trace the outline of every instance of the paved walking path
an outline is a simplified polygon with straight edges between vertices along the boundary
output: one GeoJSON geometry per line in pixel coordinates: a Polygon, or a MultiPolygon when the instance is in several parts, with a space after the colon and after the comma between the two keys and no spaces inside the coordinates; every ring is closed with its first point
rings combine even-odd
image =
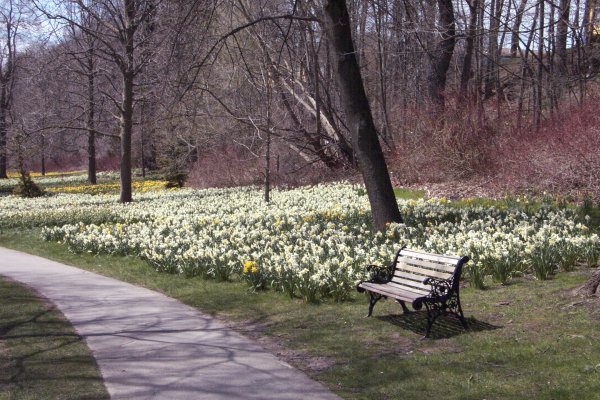
{"type": "Polygon", "coordinates": [[[230,330],[209,316],[179,302],[156,292],[45,259],[0,247],[0,274],[28,285],[53,302],[71,322],[79,334],[85,338],[98,363],[107,388],[112,399],[165,399],[169,400],[218,399],[339,399],[335,395],[299,371],[266,352],[254,342],[230,330]]]}

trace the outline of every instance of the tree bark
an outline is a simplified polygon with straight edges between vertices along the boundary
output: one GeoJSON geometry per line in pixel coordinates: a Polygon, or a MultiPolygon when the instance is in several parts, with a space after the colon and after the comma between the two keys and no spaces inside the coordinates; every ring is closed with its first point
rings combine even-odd
{"type": "Polygon", "coordinates": [[[556,52],[558,59],[558,65],[560,75],[565,75],[567,71],[567,43],[569,24],[570,4],[570,0],[560,0],[559,20],[557,25],[556,46],[556,52]]]}
{"type": "Polygon", "coordinates": [[[434,52],[430,55],[431,61],[431,67],[429,77],[429,89],[430,99],[436,104],[443,107],[445,104],[445,93],[448,69],[449,69],[455,45],[455,35],[456,37],[454,12],[452,0],[437,0],[439,28],[441,34],[441,38],[436,45],[434,52]]]}
{"type": "Polygon", "coordinates": [[[469,96],[468,88],[468,84],[472,74],[472,64],[474,45],[475,37],[476,37],[479,0],[468,0],[467,2],[470,12],[469,24],[467,30],[465,53],[463,60],[460,85],[460,94],[461,92],[460,100],[462,103],[466,102],[469,96]]]}
{"type": "Polygon", "coordinates": [[[538,7],[539,9],[539,32],[538,36],[539,40],[538,49],[538,58],[535,94],[534,119],[534,124],[537,131],[541,126],[542,115],[543,109],[543,101],[542,103],[544,76],[543,72],[544,70],[543,66],[544,58],[544,48],[545,6],[545,0],[540,0],[538,7]]]}
{"type": "Polygon", "coordinates": [[[500,50],[498,44],[501,11],[502,11],[503,4],[502,0],[492,0],[490,4],[490,27],[488,37],[488,52],[486,64],[486,70],[484,92],[484,98],[490,98],[494,93],[495,89],[498,97],[499,75],[499,67],[498,63],[500,50]]]}
{"type": "Polygon", "coordinates": [[[46,171],[45,152],[46,152],[45,147],[45,138],[44,134],[41,134],[40,137],[41,147],[41,175],[44,176],[46,175],[46,171]]]}
{"type": "Polygon", "coordinates": [[[382,124],[384,129],[383,136],[387,140],[392,138],[392,132],[388,109],[388,104],[387,97],[388,92],[387,87],[387,83],[389,80],[387,76],[387,50],[384,41],[384,37],[387,37],[387,31],[385,27],[388,23],[385,19],[386,11],[381,4],[376,7],[374,3],[372,5],[373,9],[375,25],[377,36],[377,52],[376,56],[377,60],[378,90],[379,88],[380,105],[382,116],[382,124]]]}
{"type": "Polygon", "coordinates": [[[7,173],[8,161],[7,144],[8,123],[7,119],[10,114],[12,102],[12,90],[14,74],[14,59],[16,48],[15,41],[14,28],[12,24],[12,13],[10,13],[6,22],[6,29],[4,33],[6,36],[6,58],[3,63],[0,63],[0,179],[7,179],[7,173]]]}
{"type": "Polygon", "coordinates": [[[583,20],[584,43],[585,47],[590,47],[592,43],[593,35],[592,36],[593,30],[592,18],[593,16],[593,8],[596,0],[585,0],[583,20]]]}
{"type": "Polygon", "coordinates": [[[133,115],[133,74],[128,72],[123,75],[123,98],[120,123],[120,136],[121,140],[120,153],[120,202],[124,203],[132,201],[132,179],[131,158],[133,115]]]}
{"type": "Polygon", "coordinates": [[[120,182],[121,186],[120,191],[120,202],[125,203],[132,201],[132,171],[131,154],[132,140],[134,89],[134,80],[135,76],[134,67],[134,55],[135,13],[136,9],[134,0],[124,0],[125,14],[125,28],[123,31],[123,37],[125,52],[125,58],[121,66],[123,78],[123,88],[121,110],[120,129],[121,143],[120,182]]]}
{"type": "Polygon", "coordinates": [[[598,289],[600,285],[600,269],[597,269],[594,273],[581,287],[577,288],[575,292],[580,295],[589,296],[594,295],[598,293],[598,289]]]}
{"type": "Polygon", "coordinates": [[[3,109],[0,112],[0,179],[8,179],[7,172],[7,153],[6,149],[7,143],[7,125],[5,113],[3,109]]]}
{"type": "Polygon", "coordinates": [[[96,161],[95,138],[96,133],[95,128],[95,86],[94,63],[94,51],[93,47],[89,47],[87,55],[87,72],[88,76],[87,99],[88,103],[87,108],[87,112],[86,129],[88,133],[88,144],[87,148],[88,158],[88,182],[91,184],[97,184],[96,167],[96,161]]]}
{"type": "Polygon", "coordinates": [[[353,149],[365,184],[371,207],[374,228],[381,231],[385,229],[387,223],[402,221],[381,147],[379,142],[370,107],[366,94],[358,64],[352,37],[349,16],[345,0],[329,0],[325,3],[323,23],[334,58],[334,72],[340,92],[340,98],[345,110],[346,117],[350,131],[353,149]]]}
{"type": "Polygon", "coordinates": [[[511,56],[515,58],[520,47],[520,30],[525,9],[527,4],[527,0],[521,0],[517,9],[514,22],[512,29],[511,36],[511,56]]]}

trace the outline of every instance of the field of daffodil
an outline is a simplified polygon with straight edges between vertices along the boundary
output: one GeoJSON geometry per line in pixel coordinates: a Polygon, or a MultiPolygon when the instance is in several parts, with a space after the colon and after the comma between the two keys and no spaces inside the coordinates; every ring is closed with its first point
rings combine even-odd
{"type": "MultiPolygon", "coordinates": [[[[92,185],[87,183],[87,176],[84,172],[78,171],[73,171],[69,172],[48,172],[44,177],[37,173],[29,173],[35,183],[42,187],[45,191],[53,193],[94,194],[118,193],[120,188],[118,172],[112,171],[103,171],[97,173],[98,184],[92,185]]],[[[135,176],[132,186],[134,192],[143,192],[159,190],[163,190],[167,182],[163,180],[153,179],[141,179],[135,176]]],[[[13,172],[8,174],[10,179],[0,180],[0,192],[10,193],[19,181],[19,177],[17,173],[13,172]]]]}
{"type": "Polygon", "coordinates": [[[45,239],[64,243],[74,252],[105,253],[141,256],[159,271],[224,280],[243,279],[253,290],[274,289],[312,302],[326,297],[341,301],[349,296],[358,280],[365,278],[365,264],[389,264],[400,245],[440,253],[471,256],[472,260],[466,267],[466,276],[474,286],[483,287],[485,277],[491,275],[496,281],[504,283],[515,273],[531,273],[542,280],[561,270],[569,270],[581,263],[596,265],[600,251],[600,239],[581,222],[577,222],[574,210],[542,206],[528,213],[517,207],[456,206],[444,199],[398,200],[405,224],[391,224],[383,234],[371,231],[369,205],[363,186],[347,184],[336,184],[273,191],[271,203],[265,205],[261,192],[252,188],[155,191],[137,193],[134,204],[120,205],[116,196],[104,194],[57,194],[35,199],[22,199],[11,196],[0,197],[0,227],[41,227],[45,239]]]}
{"type": "MultiPolygon", "coordinates": [[[[87,178],[85,174],[78,171],[73,172],[65,172],[59,173],[53,172],[49,172],[44,176],[42,176],[38,173],[29,173],[36,183],[44,187],[76,186],[82,185],[86,182],[87,178]]],[[[11,190],[19,183],[19,174],[12,172],[8,174],[9,178],[0,180],[0,191],[6,191],[11,190]]],[[[96,175],[100,181],[105,180],[115,180],[119,178],[118,173],[112,172],[100,172],[96,175]]]]}

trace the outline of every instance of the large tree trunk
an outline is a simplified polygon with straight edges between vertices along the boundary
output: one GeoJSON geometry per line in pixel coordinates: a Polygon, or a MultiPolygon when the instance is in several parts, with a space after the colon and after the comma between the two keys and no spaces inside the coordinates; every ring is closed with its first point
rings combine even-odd
{"type": "Polygon", "coordinates": [[[429,90],[430,98],[434,103],[443,107],[445,103],[445,93],[447,77],[447,73],[452,59],[456,39],[454,10],[452,0],[437,0],[438,8],[438,28],[441,34],[441,38],[436,45],[436,47],[431,55],[431,67],[429,77],[429,90]]]}
{"type": "Polygon", "coordinates": [[[348,12],[345,0],[328,0],[325,5],[323,22],[334,57],[334,72],[340,92],[340,98],[345,110],[355,155],[364,180],[371,207],[374,228],[378,230],[384,230],[388,222],[401,222],[401,217],[393,190],[384,156],[378,139],[369,103],[367,98],[358,64],[352,39],[351,28],[348,12]]]}

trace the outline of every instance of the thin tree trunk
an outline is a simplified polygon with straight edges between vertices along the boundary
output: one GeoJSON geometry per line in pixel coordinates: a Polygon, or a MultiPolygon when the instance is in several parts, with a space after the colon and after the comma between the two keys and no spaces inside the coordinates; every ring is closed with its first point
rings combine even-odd
{"type": "Polygon", "coordinates": [[[265,173],[264,188],[264,199],[266,203],[270,203],[271,179],[270,167],[271,147],[271,136],[270,117],[268,117],[268,121],[269,125],[267,127],[266,138],[265,161],[265,168],[264,175],[265,173]]]}
{"type": "Polygon", "coordinates": [[[520,47],[520,30],[522,22],[523,16],[527,2],[527,0],[521,0],[517,9],[514,22],[512,29],[511,40],[511,56],[515,58],[520,47]]]}
{"type": "Polygon", "coordinates": [[[498,91],[499,79],[499,67],[498,69],[499,53],[500,50],[498,44],[500,21],[500,17],[503,4],[503,0],[492,0],[490,7],[490,24],[489,35],[488,54],[486,68],[486,74],[484,91],[486,99],[493,95],[494,89],[498,98],[499,95],[498,91]]]}
{"type": "Polygon", "coordinates": [[[374,14],[376,31],[377,33],[377,50],[378,84],[381,109],[384,129],[383,136],[386,140],[391,139],[391,126],[389,118],[387,96],[387,89],[386,68],[387,62],[385,46],[383,41],[384,31],[384,10],[382,10],[382,4],[377,5],[377,8],[373,2],[372,6],[374,14]]]}
{"type": "Polygon", "coordinates": [[[12,3],[9,3],[11,7],[8,13],[4,33],[6,41],[3,49],[5,52],[2,57],[2,61],[0,64],[0,179],[7,179],[8,160],[7,145],[8,123],[7,119],[10,114],[12,102],[12,90],[14,82],[14,77],[16,44],[15,39],[16,34],[15,27],[12,23],[13,14],[12,7],[12,3]]]}
{"type": "Polygon", "coordinates": [[[356,57],[352,38],[350,22],[345,0],[328,0],[324,7],[324,27],[328,36],[334,57],[334,71],[340,92],[340,98],[343,105],[351,134],[353,147],[365,184],[371,207],[374,228],[381,231],[385,229],[388,222],[401,222],[401,218],[382,150],[378,138],[356,57]]]}
{"type": "Polygon", "coordinates": [[[146,102],[144,101],[141,106],[140,125],[141,129],[140,130],[140,157],[142,179],[146,179],[146,168],[145,147],[146,125],[146,102]]]}
{"type": "Polygon", "coordinates": [[[46,171],[45,154],[45,138],[44,134],[42,134],[40,135],[41,153],[41,175],[44,176],[46,175],[46,171]]]}
{"type": "Polygon", "coordinates": [[[464,103],[468,100],[469,95],[468,90],[468,84],[472,74],[472,63],[474,46],[474,42],[476,34],[477,25],[477,11],[479,7],[479,0],[468,0],[467,2],[470,12],[469,24],[467,30],[465,53],[463,60],[460,85],[460,101],[464,103]]]}
{"type": "Polygon", "coordinates": [[[454,10],[452,0],[437,0],[439,28],[441,34],[441,38],[438,42],[434,51],[431,55],[431,67],[429,77],[429,91],[430,99],[437,105],[444,107],[445,103],[445,94],[447,74],[453,54],[456,39],[454,10]]]}
{"type": "Polygon", "coordinates": [[[543,87],[543,69],[544,47],[544,26],[545,0],[540,0],[538,7],[539,7],[539,33],[537,77],[536,97],[534,118],[534,122],[536,129],[539,129],[541,125],[542,111],[543,101],[542,103],[543,87]]]}
{"type": "Polygon", "coordinates": [[[135,17],[135,4],[134,0],[124,0],[125,14],[126,19],[123,39],[124,41],[126,59],[121,67],[121,71],[123,80],[120,129],[121,142],[120,179],[120,202],[125,203],[132,201],[132,171],[131,154],[132,140],[134,88],[134,37],[135,29],[134,25],[135,17]]]}
{"type": "Polygon", "coordinates": [[[86,129],[88,133],[88,144],[87,148],[88,162],[88,182],[91,184],[97,184],[96,167],[96,159],[95,138],[96,134],[95,127],[95,87],[94,64],[94,51],[92,47],[88,48],[87,61],[87,72],[88,76],[87,99],[88,102],[87,107],[86,129]]]}
{"type": "Polygon", "coordinates": [[[584,43],[585,47],[591,47],[592,42],[593,24],[592,26],[593,9],[596,2],[595,0],[585,0],[583,20],[584,43]]]}
{"type": "Polygon", "coordinates": [[[120,202],[124,203],[132,201],[132,169],[131,158],[133,115],[133,74],[129,71],[124,73],[123,80],[123,98],[120,125],[121,148],[120,161],[120,202]]]}
{"type": "Polygon", "coordinates": [[[557,26],[556,47],[556,54],[558,58],[558,67],[560,75],[565,75],[567,72],[567,44],[569,23],[570,5],[570,0],[560,0],[559,18],[557,26]]]}
{"type": "Polygon", "coordinates": [[[482,92],[484,77],[484,35],[485,37],[484,21],[486,13],[485,6],[485,0],[481,0],[478,4],[477,21],[476,39],[474,53],[475,51],[475,63],[476,67],[475,84],[476,91],[475,92],[476,96],[477,118],[477,122],[478,126],[482,126],[484,117],[483,100],[482,92]]]}
{"type": "Polygon", "coordinates": [[[270,201],[271,178],[270,169],[271,143],[271,131],[272,127],[271,114],[271,105],[272,97],[271,84],[272,84],[270,71],[268,74],[266,85],[267,85],[267,108],[266,112],[267,116],[266,121],[267,126],[266,139],[265,159],[264,184],[264,197],[265,203],[269,203],[270,201]]]}
{"type": "Polygon", "coordinates": [[[7,149],[6,151],[7,143],[7,125],[5,111],[0,109],[0,179],[8,179],[7,172],[7,149]]]}

